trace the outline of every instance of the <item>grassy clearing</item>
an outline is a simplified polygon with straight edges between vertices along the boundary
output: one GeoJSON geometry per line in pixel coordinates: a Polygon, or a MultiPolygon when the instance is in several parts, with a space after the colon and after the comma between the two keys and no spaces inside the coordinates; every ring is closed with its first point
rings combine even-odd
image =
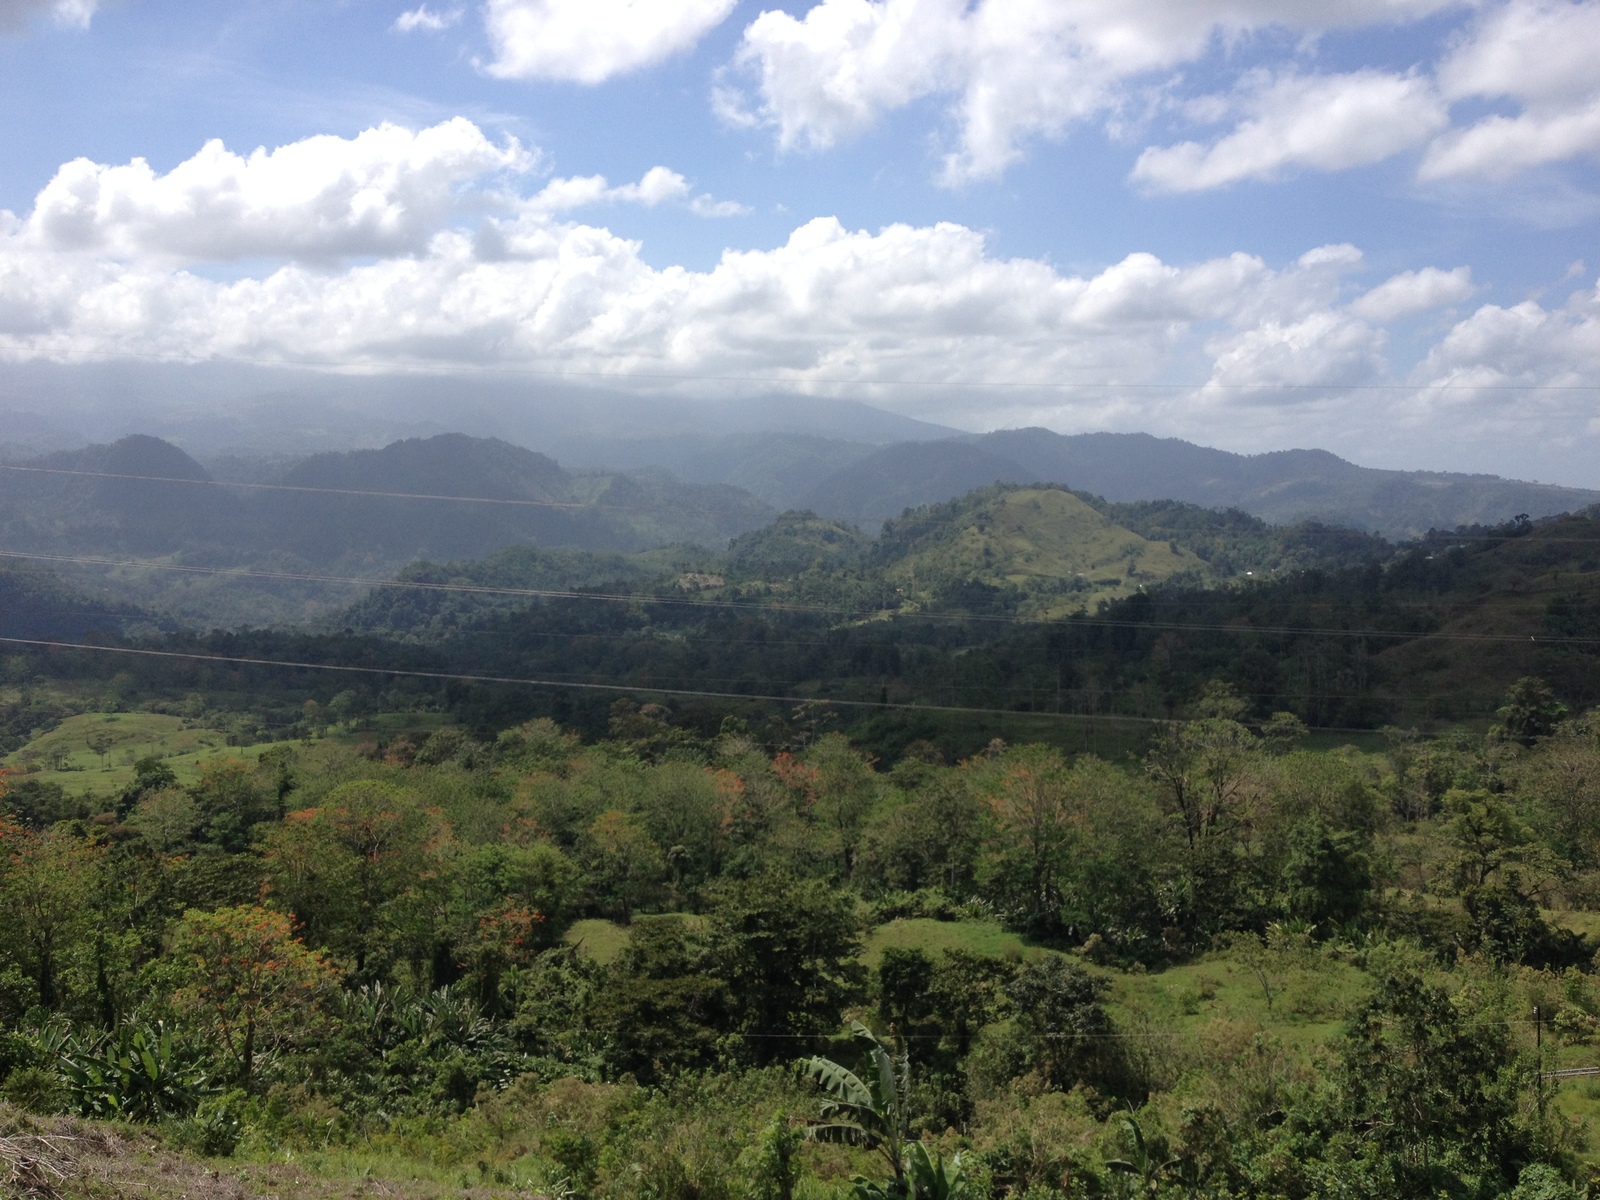
{"type": "MultiPolygon", "coordinates": [[[[197,782],[206,763],[217,758],[253,759],[279,743],[269,742],[239,746],[228,746],[226,734],[198,720],[145,712],[91,712],[72,716],[0,760],[0,766],[19,772],[24,778],[61,786],[69,796],[118,793],[134,781],[134,762],[143,757],[159,757],[174,773],[181,786],[197,782]]],[[[451,722],[443,714],[419,713],[381,714],[353,725],[332,727],[316,740],[348,745],[389,740],[403,733],[422,737],[451,722]]]]}
{"type": "Polygon", "coordinates": [[[601,964],[606,965],[615,960],[625,946],[629,936],[629,928],[608,920],[596,918],[575,921],[564,934],[564,941],[579,948],[583,954],[601,964]]]}
{"type": "MultiPolygon", "coordinates": [[[[933,957],[946,950],[958,950],[1011,960],[1038,957],[1050,952],[1029,945],[1021,936],[1004,930],[998,923],[971,921],[948,922],[919,918],[895,919],[870,931],[863,940],[862,962],[875,970],[887,948],[918,949],[933,957]]],[[[628,927],[609,920],[592,918],[574,922],[563,937],[568,944],[580,945],[585,954],[603,965],[612,962],[625,946],[629,935],[628,927]]],[[[669,914],[696,925],[703,919],[693,914],[669,914]]]]}
{"type": "Polygon", "coordinates": [[[1231,953],[1207,955],[1200,960],[1153,974],[1112,972],[1108,1009],[1120,1025],[1131,1030],[1162,1031],[1179,1040],[1197,1039],[1216,1026],[1247,1027],[1269,1033],[1285,1044],[1307,1051],[1336,1037],[1344,1017],[1367,987],[1367,977],[1353,966],[1313,954],[1301,959],[1263,954],[1260,961],[1248,962],[1231,953]]]}
{"type": "Polygon", "coordinates": [[[191,720],[169,715],[131,712],[127,713],[87,713],[67,718],[56,727],[5,758],[4,766],[27,773],[26,778],[59,785],[70,795],[117,792],[133,782],[135,760],[149,756],[161,758],[185,785],[197,781],[203,763],[218,756],[257,757],[263,747],[228,747],[225,734],[191,720]]]}
{"type": "MultiPolygon", "coordinates": [[[[600,918],[591,918],[574,921],[562,938],[568,944],[577,946],[583,954],[601,965],[607,965],[616,959],[627,943],[630,933],[628,926],[600,918]]],[[[660,914],[675,917],[696,928],[703,923],[703,918],[696,914],[682,913],[660,914]]]]}
{"type": "Polygon", "coordinates": [[[1048,952],[1028,945],[1020,935],[1006,931],[998,923],[974,921],[941,921],[924,918],[900,918],[876,927],[864,938],[862,959],[871,968],[878,966],[886,949],[916,949],[932,957],[949,949],[1011,960],[1041,956],[1048,952]]]}

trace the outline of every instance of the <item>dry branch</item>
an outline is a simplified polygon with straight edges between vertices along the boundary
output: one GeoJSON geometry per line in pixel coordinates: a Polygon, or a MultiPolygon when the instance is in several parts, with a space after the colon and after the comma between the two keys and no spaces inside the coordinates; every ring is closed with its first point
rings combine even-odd
{"type": "Polygon", "coordinates": [[[5,1195],[34,1200],[54,1200],[61,1195],[58,1186],[76,1172],[77,1160],[66,1145],[78,1139],[49,1135],[19,1135],[0,1138],[0,1188],[5,1195]]]}

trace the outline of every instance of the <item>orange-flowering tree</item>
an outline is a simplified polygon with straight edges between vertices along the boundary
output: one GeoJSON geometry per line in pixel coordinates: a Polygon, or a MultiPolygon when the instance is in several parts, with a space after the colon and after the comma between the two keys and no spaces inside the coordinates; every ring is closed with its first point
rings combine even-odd
{"type": "Polygon", "coordinates": [[[432,940],[437,906],[451,847],[450,827],[438,810],[421,805],[409,792],[378,781],[358,781],[333,789],[319,806],[291,813],[265,835],[264,844],[275,904],[298,916],[310,944],[325,947],[360,973],[383,966],[386,957],[422,955],[432,940]]]}
{"type": "Polygon", "coordinates": [[[295,936],[288,916],[255,905],[209,911],[189,910],[177,924],[172,941],[172,951],[180,984],[174,997],[175,1007],[203,1031],[215,1050],[232,1065],[236,1081],[248,1088],[257,1055],[305,1028],[317,1015],[319,999],[336,983],[337,973],[321,953],[309,949],[295,936]]]}
{"type": "Polygon", "coordinates": [[[1036,934],[1055,938],[1084,936],[1085,930],[1120,930],[1148,927],[1154,901],[1148,864],[1171,851],[1171,831],[1162,818],[1148,786],[1112,765],[1085,755],[1069,765],[1054,748],[1031,746],[1007,750],[1000,756],[968,765],[976,789],[986,802],[985,850],[979,865],[979,886],[1011,923],[1036,934]]]}
{"type": "Polygon", "coordinates": [[[996,833],[997,859],[1004,859],[1011,907],[1033,914],[1056,911],[1060,905],[1060,878],[1079,820],[1072,801],[1071,772],[1057,751],[1051,748],[1031,747],[1009,752],[1000,775],[987,797],[996,833]]]}
{"type": "Polygon", "coordinates": [[[867,821],[883,795],[882,782],[873,769],[871,760],[852,747],[843,735],[830,732],[805,751],[804,764],[809,771],[807,789],[810,799],[809,814],[821,848],[836,857],[840,877],[847,881],[851,878],[867,821]]]}

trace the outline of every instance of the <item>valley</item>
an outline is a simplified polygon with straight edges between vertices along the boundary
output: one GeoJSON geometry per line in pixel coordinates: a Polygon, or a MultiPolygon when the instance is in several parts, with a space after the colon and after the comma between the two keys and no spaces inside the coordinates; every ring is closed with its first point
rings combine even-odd
{"type": "Polygon", "coordinates": [[[1600,514],[1593,510],[1455,526],[1404,540],[1317,519],[1285,524],[1171,497],[1115,498],[1058,483],[924,481],[939,498],[874,517],[770,506],[749,491],[643,471],[575,472],[504,442],[449,436],[276,462],[200,464],[169,444],[142,438],[2,470],[0,601],[0,899],[16,917],[0,934],[0,1134],[67,1200],[174,1179],[191,1195],[326,1197],[365,1187],[402,1197],[855,1197],[884,1167],[873,1148],[811,1136],[827,1094],[795,1062],[889,1063],[907,1083],[896,1119],[970,1197],[1115,1196],[1146,1147],[1144,1194],[1312,1197],[1327,1178],[1363,1194],[1545,1177],[1600,1171],[1591,1088],[1540,1073],[1594,1067],[1598,709],[1600,699],[1600,514]],[[1425,1128],[1431,1164],[1367,1129],[1393,1111],[1371,1081],[1462,1098],[1425,1128]]]}

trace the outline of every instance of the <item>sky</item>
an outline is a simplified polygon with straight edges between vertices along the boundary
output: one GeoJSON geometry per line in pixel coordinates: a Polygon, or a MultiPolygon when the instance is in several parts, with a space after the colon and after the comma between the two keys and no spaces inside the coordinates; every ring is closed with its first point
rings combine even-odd
{"type": "Polygon", "coordinates": [[[1600,0],[722,0],[401,0],[0,0],[0,362],[216,362],[580,382],[656,396],[790,392],[847,398],[963,429],[1141,430],[1249,452],[1316,444],[1371,465],[1471,469],[1600,487],[1600,0]]]}

